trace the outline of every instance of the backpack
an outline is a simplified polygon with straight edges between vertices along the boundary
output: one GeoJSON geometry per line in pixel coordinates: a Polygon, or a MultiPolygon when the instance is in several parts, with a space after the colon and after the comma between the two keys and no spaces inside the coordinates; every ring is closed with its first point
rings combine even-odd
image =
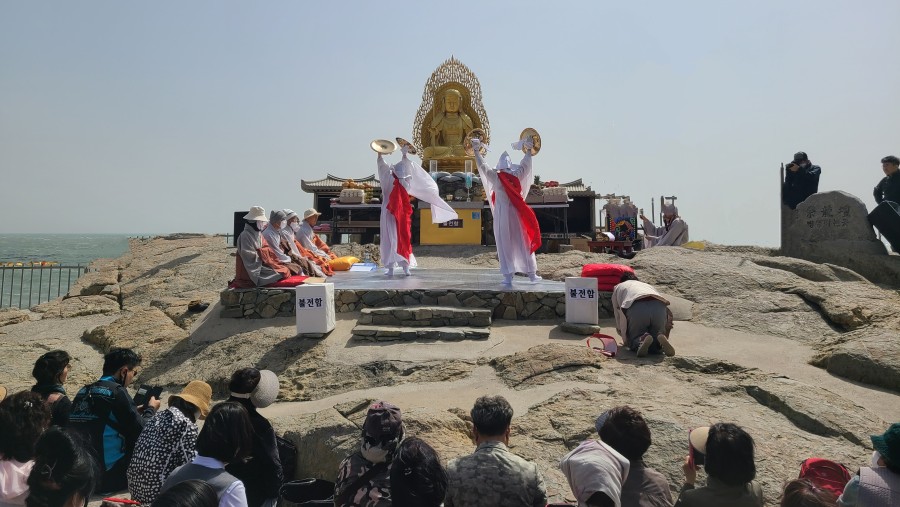
{"type": "Polygon", "coordinates": [[[848,469],[844,466],[838,463],[822,458],[809,458],[802,463],[799,478],[809,480],[821,488],[829,491],[838,496],[842,494],[846,485],[851,479],[851,475],[848,469]]]}

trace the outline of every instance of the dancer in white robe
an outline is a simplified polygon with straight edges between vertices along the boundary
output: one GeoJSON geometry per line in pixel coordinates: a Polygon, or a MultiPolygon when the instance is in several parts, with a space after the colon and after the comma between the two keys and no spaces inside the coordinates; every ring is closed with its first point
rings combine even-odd
{"type": "MultiPolygon", "coordinates": [[[[534,179],[531,154],[526,151],[525,155],[520,164],[512,164],[508,153],[504,151],[495,169],[484,163],[480,153],[481,142],[473,138],[472,143],[482,182],[493,216],[493,229],[501,273],[504,278],[504,284],[510,285],[516,272],[526,273],[532,282],[538,281],[536,259],[534,253],[540,245],[540,232],[534,212],[524,203],[534,179]],[[510,190],[504,185],[502,173],[507,173],[518,181],[518,196],[509,194],[510,190]]],[[[522,141],[513,144],[514,149],[521,149],[524,145],[530,148],[530,143],[522,141]]]]}
{"type": "Polygon", "coordinates": [[[647,217],[641,215],[644,231],[644,248],[660,246],[679,246],[689,241],[688,226],[684,220],[679,216],[677,207],[673,204],[669,203],[665,203],[662,208],[664,225],[659,227],[654,225],[647,217]]]}
{"type": "Polygon", "coordinates": [[[380,223],[380,252],[382,265],[386,268],[386,275],[391,277],[396,266],[401,267],[406,275],[410,275],[410,267],[416,267],[416,261],[412,252],[410,227],[412,209],[408,199],[410,195],[431,205],[432,223],[442,223],[459,218],[457,212],[440,197],[437,185],[428,173],[408,159],[406,145],[401,147],[402,160],[393,166],[387,164],[379,152],[377,159],[378,173],[382,191],[382,199],[380,223]]]}

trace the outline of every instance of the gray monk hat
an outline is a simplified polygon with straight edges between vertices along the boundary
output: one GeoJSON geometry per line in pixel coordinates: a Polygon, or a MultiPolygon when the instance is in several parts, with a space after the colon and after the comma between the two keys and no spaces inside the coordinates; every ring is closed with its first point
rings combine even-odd
{"type": "Polygon", "coordinates": [[[287,218],[286,214],[280,210],[273,210],[270,214],[269,219],[270,223],[284,222],[287,218]]]}

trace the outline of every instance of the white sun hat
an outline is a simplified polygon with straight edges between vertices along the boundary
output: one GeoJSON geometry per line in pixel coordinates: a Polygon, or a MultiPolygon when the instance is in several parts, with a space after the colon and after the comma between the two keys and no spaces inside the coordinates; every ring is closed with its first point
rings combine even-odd
{"type": "Polygon", "coordinates": [[[253,221],[263,221],[268,222],[264,208],[259,206],[252,206],[249,212],[244,216],[244,220],[253,221]]]}

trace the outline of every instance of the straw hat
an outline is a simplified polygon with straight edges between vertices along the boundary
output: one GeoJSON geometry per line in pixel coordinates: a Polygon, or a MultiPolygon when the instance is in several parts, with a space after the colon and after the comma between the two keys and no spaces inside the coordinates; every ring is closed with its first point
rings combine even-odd
{"type": "Polygon", "coordinates": [[[170,405],[172,398],[179,398],[199,408],[202,417],[205,418],[209,412],[210,408],[212,391],[210,385],[202,381],[195,380],[188,383],[179,394],[170,396],[170,405]]]}
{"type": "Polygon", "coordinates": [[[249,212],[244,216],[244,220],[253,221],[263,221],[268,222],[264,208],[259,206],[252,206],[249,212]]]}
{"type": "Polygon", "coordinates": [[[312,216],[318,216],[322,214],[319,212],[314,208],[308,208],[310,209],[306,209],[303,213],[303,218],[304,220],[312,216]]]}

